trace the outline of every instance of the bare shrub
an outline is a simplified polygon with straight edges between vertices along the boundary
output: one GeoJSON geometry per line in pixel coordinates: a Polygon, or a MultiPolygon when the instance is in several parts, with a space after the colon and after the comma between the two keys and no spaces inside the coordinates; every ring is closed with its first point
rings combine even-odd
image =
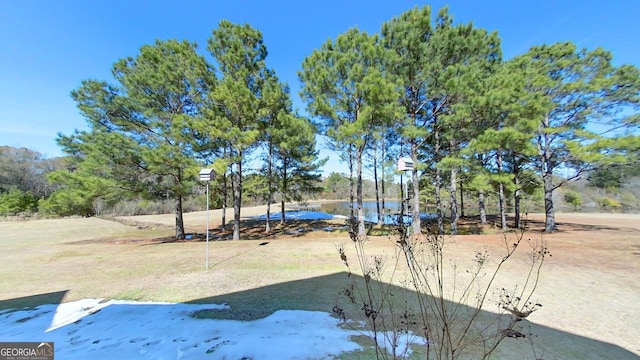
{"type": "Polygon", "coordinates": [[[350,220],[350,235],[355,251],[354,264],[351,264],[344,245],[337,246],[341,259],[347,267],[350,280],[333,310],[346,323],[361,332],[373,342],[377,359],[401,358],[416,350],[423,354],[425,359],[456,359],[462,357],[481,359],[489,358],[505,338],[534,338],[521,327],[521,322],[542,305],[532,299],[538,285],[540,272],[546,257],[550,255],[543,240],[524,239],[524,230],[503,236],[503,253],[494,260],[486,248],[476,251],[467,267],[460,267],[447,252],[449,242],[442,234],[410,235],[404,223],[396,224],[395,233],[388,238],[396,244],[396,252],[392,257],[370,256],[366,251],[368,236],[358,236],[357,221],[350,220]],[[498,275],[505,271],[505,264],[515,260],[516,252],[528,252],[522,274],[523,283],[498,287],[498,275]],[[404,286],[406,292],[393,285],[403,273],[405,277],[404,286]],[[491,304],[497,305],[496,313],[486,309],[491,304]],[[363,276],[352,276],[358,273],[363,276]]]}

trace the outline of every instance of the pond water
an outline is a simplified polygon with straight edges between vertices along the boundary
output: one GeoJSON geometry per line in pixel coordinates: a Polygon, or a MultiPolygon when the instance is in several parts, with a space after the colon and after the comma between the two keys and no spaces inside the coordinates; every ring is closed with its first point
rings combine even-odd
{"type": "MultiPolygon", "coordinates": [[[[321,204],[319,210],[322,212],[331,214],[340,215],[347,217],[350,215],[350,203],[347,201],[343,202],[336,202],[321,204]]],[[[385,208],[384,212],[385,216],[384,221],[385,224],[397,224],[400,216],[401,201],[385,201],[385,208]]],[[[366,222],[374,223],[378,223],[378,213],[377,206],[375,201],[364,201],[363,204],[364,217],[366,222]]],[[[433,219],[436,215],[431,213],[421,213],[420,216],[423,220],[433,219]]],[[[404,215],[405,223],[411,223],[411,215],[404,215]]],[[[357,204],[353,203],[353,207],[356,208],[357,204]]]]}
{"type": "MultiPolygon", "coordinates": [[[[285,220],[329,220],[338,218],[342,218],[346,219],[347,217],[336,214],[332,214],[325,212],[320,211],[298,210],[287,210],[285,213],[285,220]]],[[[281,219],[281,212],[270,213],[270,220],[275,221],[281,219]]],[[[266,220],[266,213],[261,215],[251,217],[252,219],[261,220],[266,220]]]]}
{"type": "MultiPolygon", "coordinates": [[[[288,209],[285,213],[286,220],[319,220],[342,219],[347,219],[350,214],[349,201],[335,202],[320,204],[315,204],[307,206],[302,206],[297,209],[288,209]]],[[[384,224],[397,224],[400,218],[400,211],[401,203],[397,201],[385,201],[385,211],[384,224]]],[[[377,223],[378,219],[376,201],[363,201],[364,218],[366,222],[373,223],[377,223]]],[[[421,213],[421,219],[426,220],[435,218],[436,215],[431,213],[421,213]]],[[[280,220],[281,212],[275,212],[270,215],[270,220],[280,220]]],[[[266,214],[255,216],[251,219],[262,220],[266,220],[266,214]]],[[[412,220],[410,215],[404,215],[404,223],[411,223],[412,220]]],[[[356,203],[352,206],[356,208],[356,203]]]]}

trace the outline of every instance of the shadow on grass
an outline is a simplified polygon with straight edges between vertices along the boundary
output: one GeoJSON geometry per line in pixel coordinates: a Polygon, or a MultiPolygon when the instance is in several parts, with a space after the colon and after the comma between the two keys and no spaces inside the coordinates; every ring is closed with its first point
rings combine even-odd
{"type": "Polygon", "coordinates": [[[69,290],[64,290],[62,291],[54,292],[23,297],[10,299],[6,300],[0,300],[0,310],[13,309],[31,309],[37,307],[41,305],[50,304],[60,304],[65,296],[69,290]]]}
{"type": "MultiPolygon", "coordinates": [[[[348,232],[343,220],[289,220],[283,225],[273,220],[270,233],[265,232],[265,225],[264,220],[242,220],[240,227],[240,241],[247,240],[268,240],[280,237],[306,237],[310,238],[317,237],[324,237],[333,232],[348,232]]],[[[458,224],[458,235],[479,235],[494,234],[502,232],[499,225],[500,221],[498,215],[487,215],[487,224],[480,224],[479,217],[475,216],[468,216],[460,218],[458,224]]],[[[150,239],[135,239],[85,240],[73,243],[97,243],[130,244],[144,246],[186,242],[203,242],[207,239],[205,233],[188,234],[188,240],[177,240],[172,236],[150,239]]],[[[573,231],[625,231],[637,232],[637,230],[628,228],[566,222],[558,222],[558,233],[573,231]]],[[[225,228],[219,227],[209,231],[210,241],[229,241],[233,239],[233,224],[228,224],[225,228]]],[[[396,225],[378,225],[366,223],[367,235],[374,236],[383,236],[395,233],[396,225]]],[[[544,232],[544,221],[523,219],[522,223],[528,231],[539,232],[544,232]]],[[[437,221],[422,221],[423,233],[437,233],[437,221]]],[[[506,231],[515,231],[513,217],[507,217],[509,229],[506,231]]],[[[445,234],[449,234],[449,223],[445,221],[445,234]]]]}
{"type": "MultiPolygon", "coordinates": [[[[314,231],[326,231],[328,232],[338,230],[344,226],[344,220],[287,220],[286,224],[282,224],[277,220],[271,220],[271,230],[269,233],[265,232],[266,225],[264,220],[259,220],[252,219],[240,221],[240,234],[241,240],[259,240],[273,238],[279,236],[285,236],[300,237],[314,231]]],[[[224,228],[210,229],[210,237],[216,240],[228,240],[232,239],[233,233],[233,225],[229,224],[224,228]]],[[[198,236],[205,236],[203,234],[198,236]]]]}
{"type": "MultiPolygon", "coordinates": [[[[205,310],[191,315],[197,318],[202,318],[249,321],[264,318],[279,310],[301,310],[331,312],[336,304],[344,308],[348,319],[357,320],[364,320],[361,309],[362,303],[351,304],[341,292],[353,283],[363,285],[364,279],[360,276],[343,272],[266,286],[254,289],[199,299],[189,302],[199,304],[227,304],[231,308],[221,311],[211,311],[205,310]]],[[[592,359],[596,358],[609,359],[640,359],[639,357],[627,350],[616,345],[544,326],[526,320],[521,322],[523,331],[527,333],[527,338],[506,338],[500,348],[507,353],[497,354],[497,358],[512,359],[514,354],[522,354],[522,358],[531,358],[531,336],[529,332],[534,335],[533,342],[538,356],[542,355],[543,359],[592,359]]],[[[403,308],[407,302],[410,304],[417,300],[416,293],[405,288],[387,284],[381,285],[388,286],[398,310],[403,308]]],[[[455,307],[460,314],[471,313],[474,309],[465,305],[447,302],[451,309],[455,307]]],[[[501,315],[488,311],[482,311],[479,318],[489,320],[501,315]]],[[[419,321],[412,330],[417,334],[421,333],[419,321]]],[[[351,358],[351,356],[343,356],[340,358],[351,358]]],[[[352,354],[356,357],[363,355],[352,354]]]]}
{"type": "MultiPolygon", "coordinates": [[[[481,225],[479,216],[468,216],[460,217],[458,221],[458,234],[463,235],[471,234],[476,235],[501,231],[501,221],[499,215],[491,214],[486,216],[486,223],[481,225]]],[[[591,224],[568,222],[556,222],[557,228],[556,232],[583,231],[622,231],[627,232],[638,230],[628,227],[620,227],[597,224],[591,224]]],[[[521,219],[521,225],[530,231],[535,231],[544,232],[545,224],[545,220],[535,220],[529,219],[524,216],[521,219]]],[[[423,221],[423,227],[432,229],[434,232],[437,228],[437,222],[434,220],[423,221]]],[[[515,216],[506,216],[507,225],[509,230],[515,230],[515,216]]],[[[450,222],[445,218],[445,233],[449,233],[450,222]]]]}
{"type": "MultiPolygon", "coordinates": [[[[362,320],[360,304],[351,304],[341,292],[352,283],[362,285],[364,281],[362,277],[344,272],[276,284],[249,290],[198,299],[187,303],[208,304],[229,304],[230,310],[203,310],[190,315],[196,318],[205,319],[223,319],[248,321],[265,318],[278,310],[301,310],[331,312],[335,305],[344,307],[348,319],[362,320]]],[[[640,357],[625,349],[613,344],[540,325],[527,321],[522,321],[523,326],[528,338],[506,338],[494,358],[502,359],[523,358],[531,358],[530,333],[534,335],[533,344],[539,357],[547,359],[640,359],[640,357]]],[[[62,291],[4,300],[0,301],[0,310],[31,308],[46,304],[60,304],[68,291],[62,291]]],[[[410,304],[417,298],[415,293],[402,287],[385,284],[381,285],[389,287],[389,293],[393,295],[394,303],[401,307],[407,300],[410,304]]],[[[366,352],[358,352],[350,354],[342,354],[341,359],[366,358],[371,354],[366,352]]],[[[458,308],[461,314],[472,312],[472,308],[460,304],[448,303],[447,306],[458,308]]],[[[480,317],[484,319],[491,319],[501,315],[482,310],[480,317]]],[[[420,334],[421,330],[415,327],[414,332],[420,334]]],[[[364,345],[372,345],[367,342],[358,341],[364,345]]],[[[420,354],[420,349],[416,349],[416,355],[420,354]]],[[[207,323],[203,321],[202,326],[206,327],[207,323]]]]}
{"type": "MultiPolygon", "coordinates": [[[[271,222],[271,232],[265,232],[265,224],[264,220],[257,220],[252,219],[240,221],[240,240],[267,240],[282,236],[299,237],[307,236],[310,232],[321,231],[324,233],[343,230],[344,226],[344,220],[289,220],[284,224],[274,221],[271,222]]],[[[194,234],[188,234],[188,239],[184,240],[176,240],[173,236],[144,240],[118,240],[122,243],[138,243],[144,246],[183,242],[201,242],[206,240],[206,233],[196,233],[194,234]]],[[[223,228],[221,227],[209,229],[209,241],[228,241],[233,239],[233,224],[228,224],[223,228]]]]}
{"type": "MultiPolygon", "coordinates": [[[[600,224],[592,224],[568,222],[556,222],[557,229],[556,232],[579,231],[627,231],[635,231],[634,229],[626,227],[621,227],[604,225],[600,224]]],[[[528,229],[539,231],[543,232],[545,228],[545,224],[544,220],[532,220],[524,218],[522,220],[528,229]]],[[[512,226],[514,222],[514,217],[508,217],[508,221],[512,226]]]]}
{"type": "MultiPolygon", "coordinates": [[[[288,219],[285,224],[280,224],[279,219],[271,219],[271,232],[265,232],[266,226],[264,219],[244,218],[240,223],[240,240],[267,240],[282,236],[295,237],[305,237],[312,233],[323,235],[333,232],[340,232],[345,231],[345,220],[341,219],[324,220],[296,219],[288,219]]],[[[479,216],[468,216],[460,217],[458,221],[458,235],[472,235],[493,234],[501,232],[499,215],[488,214],[486,224],[481,224],[479,216]]],[[[71,244],[88,243],[102,243],[125,244],[153,245],[182,242],[200,242],[206,240],[205,232],[189,234],[187,240],[176,240],[174,236],[146,239],[95,239],[78,241],[71,244]]],[[[637,232],[636,229],[598,224],[590,224],[567,222],[557,222],[558,232],[581,231],[616,231],[637,232]]],[[[224,227],[210,228],[210,241],[225,241],[233,239],[233,224],[229,223],[224,227]]],[[[368,235],[386,235],[394,232],[395,225],[377,225],[367,222],[366,226],[368,235]]],[[[521,220],[523,225],[530,231],[544,231],[545,225],[544,220],[535,220],[527,219],[525,215],[521,220]]],[[[423,233],[437,233],[437,220],[422,220],[423,233]]],[[[508,231],[514,231],[515,220],[513,216],[507,216],[508,231]]],[[[445,235],[449,233],[450,224],[447,218],[444,222],[445,235]]]]}

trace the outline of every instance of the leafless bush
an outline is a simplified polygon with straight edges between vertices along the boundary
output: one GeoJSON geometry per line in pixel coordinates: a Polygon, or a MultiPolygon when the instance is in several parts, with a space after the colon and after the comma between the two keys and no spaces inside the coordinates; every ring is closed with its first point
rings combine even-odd
{"type": "Polygon", "coordinates": [[[399,358],[408,355],[412,348],[421,352],[426,359],[456,359],[462,357],[481,359],[489,358],[505,338],[522,338],[527,336],[521,326],[521,321],[540,308],[541,304],[532,299],[539,282],[540,272],[545,259],[549,254],[543,240],[524,239],[524,230],[503,237],[503,254],[494,260],[487,249],[476,251],[468,267],[462,268],[447,254],[448,243],[444,235],[410,235],[403,223],[396,225],[395,235],[388,237],[397,245],[395,255],[391,257],[369,256],[366,252],[367,237],[357,235],[357,221],[351,220],[350,236],[355,250],[355,264],[350,263],[345,247],[341,245],[338,249],[341,259],[348,269],[351,281],[342,293],[342,300],[346,299],[346,304],[338,302],[333,310],[340,318],[357,329],[373,341],[377,359],[399,358]],[[516,262],[515,253],[527,250],[526,267],[522,268],[523,284],[512,284],[510,288],[498,286],[498,275],[505,271],[505,263],[516,262]],[[401,274],[405,274],[408,297],[397,296],[398,288],[392,285],[401,274]],[[490,303],[497,305],[497,312],[489,312],[490,303]],[[364,319],[360,324],[349,319],[364,319]],[[351,275],[355,273],[362,273],[362,278],[351,275]]]}

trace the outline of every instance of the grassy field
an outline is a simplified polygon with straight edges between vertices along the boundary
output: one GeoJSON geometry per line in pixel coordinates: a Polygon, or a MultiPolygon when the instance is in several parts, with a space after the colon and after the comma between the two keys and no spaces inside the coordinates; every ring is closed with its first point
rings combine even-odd
{"type": "MultiPolygon", "coordinates": [[[[214,316],[244,320],[261,318],[278,309],[316,310],[330,312],[347,280],[345,269],[335,248],[340,244],[350,247],[347,233],[323,231],[328,226],[341,227],[342,221],[294,223],[285,228],[277,228],[277,235],[264,235],[261,224],[249,223],[240,241],[210,241],[210,270],[205,271],[205,245],[204,241],[171,242],[171,214],[151,217],[134,217],[113,221],[94,218],[47,220],[0,223],[0,309],[11,308],[87,298],[107,298],[183,302],[228,303],[232,309],[214,316]]],[[[536,300],[543,304],[543,308],[531,316],[532,329],[538,336],[535,344],[544,359],[571,358],[633,359],[640,358],[640,346],[637,340],[640,329],[640,260],[640,216],[609,214],[558,214],[559,232],[544,236],[553,256],[545,266],[536,300]]],[[[485,248],[494,256],[499,256],[501,234],[450,237],[450,259],[461,264],[469,263],[476,249],[485,248]]],[[[368,245],[371,253],[393,258],[394,244],[385,237],[372,237],[368,245]]],[[[498,284],[516,283],[525,259],[516,259],[499,280],[498,284]]],[[[186,215],[187,232],[203,234],[204,212],[186,215]]],[[[531,345],[526,341],[506,339],[504,353],[524,352],[531,345]]],[[[532,215],[530,237],[540,237],[541,215],[532,215]]],[[[246,209],[245,215],[260,214],[264,209],[246,209]]],[[[219,224],[219,214],[212,213],[212,226],[219,224]]],[[[495,305],[490,303],[486,311],[496,311],[495,305]]],[[[226,232],[212,232],[224,237],[226,232]]]]}

